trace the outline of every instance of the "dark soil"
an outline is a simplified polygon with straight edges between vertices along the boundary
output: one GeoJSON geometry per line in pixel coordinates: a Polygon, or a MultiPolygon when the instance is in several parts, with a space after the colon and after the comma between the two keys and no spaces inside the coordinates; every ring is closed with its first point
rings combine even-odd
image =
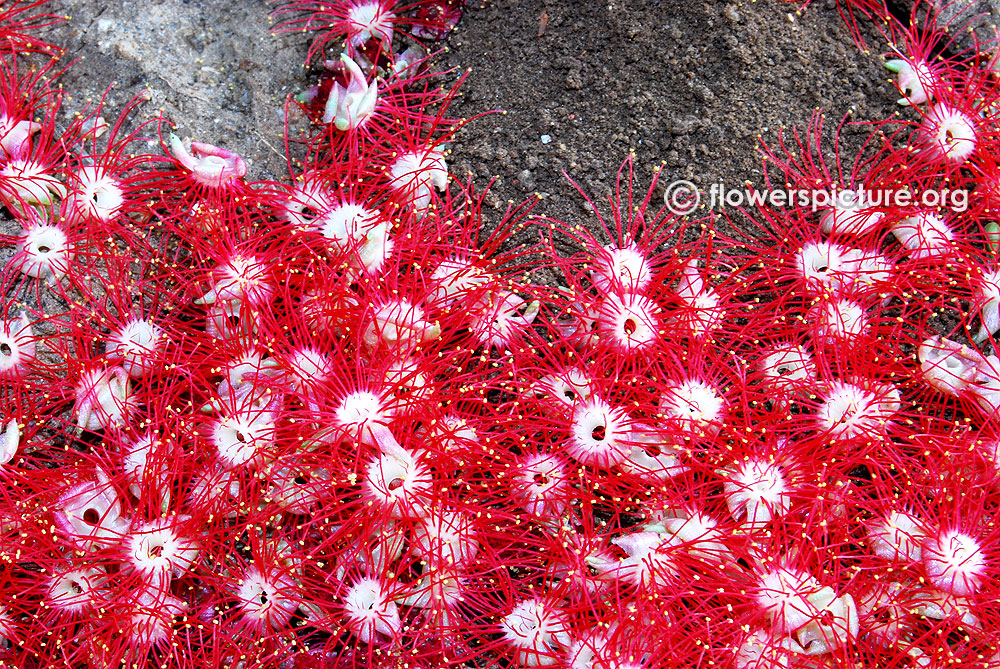
{"type": "MultiPolygon", "coordinates": [[[[894,114],[897,95],[879,55],[859,51],[833,2],[815,2],[799,15],[794,3],[772,0],[743,5],[675,0],[619,2],[583,2],[567,0],[499,0],[468,9],[446,59],[451,66],[472,68],[456,110],[462,116],[503,109],[474,121],[461,132],[454,148],[452,172],[461,177],[471,172],[481,184],[497,176],[489,202],[497,208],[537,193],[542,200],[534,211],[572,222],[586,222],[588,211],[563,172],[595,198],[605,198],[614,188],[618,167],[633,150],[643,190],[656,166],[665,163],[660,189],[675,179],[687,179],[704,189],[721,180],[729,186],[761,180],[761,162],[756,150],[760,140],[773,141],[779,128],[806,124],[817,108],[825,111],[829,136],[843,116],[851,112],[857,120],[876,121],[894,114]]],[[[869,45],[886,48],[880,35],[868,34],[869,45]]],[[[850,156],[858,145],[856,140],[845,152],[850,156]]]]}
{"type": "MultiPolygon", "coordinates": [[[[859,51],[832,1],[815,2],[799,15],[794,2],[767,0],[743,5],[675,0],[592,1],[572,0],[497,0],[483,4],[472,2],[440,62],[443,66],[472,69],[453,112],[464,118],[495,111],[468,124],[453,144],[452,171],[458,177],[474,174],[478,186],[498,177],[486,202],[496,210],[537,193],[542,199],[535,212],[576,222],[588,212],[562,172],[597,199],[612,191],[618,169],[630,150],[635,152],[640,184],[648,183],[655,165],[665,164],[661,186],[683,177],[704,188],[720,180],[731,186],[760,178],[759,138],[772,141],[779,127],[806,124],[816,108],[826,111],[830,129],[851,110],[858,120],[878,120],[894,112],[895,93],[879,56],[859,51]]],[[[310,36],[299,34],[269,35],[268,11],[274,7],[263,0],[141,1],[56,0],[51,6],[71,19],[53,32],[52,40],[67,47],[67,60],[82,59],[63,76],[67,111],[74,112],[115,84],[108,98],[109,116],[130,98],[147,90],[146,116],[162,109],[181,134],[236,150],[246,159],[253,179],[287,179],[282,142],[282,106],[286,96],[308,85],[302,63],[310,36]]],[[[886,48],[878,35],[867,40],[877,49],[886,48]]]]}

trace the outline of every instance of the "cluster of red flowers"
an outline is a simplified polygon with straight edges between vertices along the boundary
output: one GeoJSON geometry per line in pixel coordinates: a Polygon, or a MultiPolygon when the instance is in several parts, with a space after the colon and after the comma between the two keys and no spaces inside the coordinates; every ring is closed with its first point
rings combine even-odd
{"type": "Polygon", "coordinates": [[[854,166],[827,163],[820,123],[765,153],[770,176],[789,188],[841,191],[833,207],[758,207],[723,235],[711,219],[680,219],[655,203],[656,183],[635,192],[630,160],[621,169],[617,191],[590,228],[529,217],[530,205],[510,209],[501,222],[483,222],[481,195],[448,177],[446,145],[462,122],[445,116],[455,90],[429,69],[426,46],[455,26],[461,1],[318,0],[283,4],[279,29],[320,29],[310,59],[342,46],[315,87],[295,101],[312,123],[289,183],[247,182],[244,161],[225,149],[157,132],[160,124],[128,130],[128,111],[110,125],[97,106],[61,128],[46,44],[27,35],[50,20],[33,1],[0,4],[0,201],[19,230],[7,235],[0,323],[0,667],[465,667],[562,666],[575,669],[997,666],[1000,628],[1000,362],[994,352],[1000,309],[993,199],[1000,196],[997,74],[983,48],[963,49],[919,12],[886,31],[901,51],[891,63],[911,117],[878,124],[854,166]],[[964,211],[867,202],[859,192],[945,189],[967,195],[964,211]],[[536,248],[517,248],[509,241],[531,221],[544,233],[536,248]],[[166,155],[143,153],[146,129],[159,136],[166,155]],[[536,269],[559,280],[537,285],[536,269]]]}

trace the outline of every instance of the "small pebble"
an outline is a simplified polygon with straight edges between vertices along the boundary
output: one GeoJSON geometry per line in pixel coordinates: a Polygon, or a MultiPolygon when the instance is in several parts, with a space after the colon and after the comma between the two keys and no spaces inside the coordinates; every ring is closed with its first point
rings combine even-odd
{"type": "Polygon", "coordinates": [[[551,136],[547,134],[543,134],[540,138],[542,143],[544,144],[548,144],[552,141],[552,137],[551,136]]]}

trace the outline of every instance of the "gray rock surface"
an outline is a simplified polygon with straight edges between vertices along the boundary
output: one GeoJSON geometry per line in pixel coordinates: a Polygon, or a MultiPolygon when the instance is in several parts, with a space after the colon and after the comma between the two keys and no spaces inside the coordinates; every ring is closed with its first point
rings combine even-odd
{"type": "Polygon", "coordinates": [[[130,0],[110,2],[95,0],[56,0],[50,4],[53,11],[69,16],[68,21],[52,30],[51,41],[66,48],[65,63],[76,60],[60,81],[67,95],[64,105],[68,112],[77,111],[90,100],[98,100],[108,86],[114,85],[107,99],[108,119],[127,101],[146,90],[149,100],[141,110],[147,118],[160,110],[176,127],[178,134],[225,147],[245,157],[251,179],[280,179],[287,176],[282,136],[285,96],[301,89],[305,80],[303,62],[309,37],[299,34],[271,35],[269,13],[273,7],[264,0],[130,0]]]}
{"type": "MultiPolygon", "coordinates": [[[[976,38],[980,44],[993,44],[998,40],[997,27],[1000,22],[1000,0],[968,0],[956,2],[952,0],[934,0],[934,5],[938,15],[938,24],[946,26],[960,26],[965,29],[974,31],[976,38]]],[[[973,42],[966,31],[966,36],[959,35],[958,40],[961,46],[967,48],[971,46],[973,42]]]]}

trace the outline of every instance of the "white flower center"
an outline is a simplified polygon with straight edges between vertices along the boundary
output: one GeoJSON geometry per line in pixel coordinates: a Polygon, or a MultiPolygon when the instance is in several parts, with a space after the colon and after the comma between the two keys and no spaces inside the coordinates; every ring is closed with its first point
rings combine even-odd
{"type": "Polygon", "coordinates": [[[875,523],[869,528],[867,541],[873,553],[888,561],[919,562],[922,555],[921,544],[927,537],[926,530],[920,520],[911,514],[893,510],[886,516],[875,523]]]}
{"type": "Polygon", "coordinates": [[[787,512],[791,505],[789,490],[785,477],[780,467],[775,463],[757,459],[749,459],[727,472],[724,487],[727,507],[735,520],[742,520],[749,529],[760,529],[772,519],[787,512]]]}
{"type": "Polygon", "coordinates": [[[652,277],[652,272],[647,258],[633,245],[623,248],[607,245],[593,259],[594,267],[591,273],[592,281],[599,292],[603,294],[612,291],[617,291],[626,293],[641,292],[649,285],[652,277]]]}
{"type": "Polygon", "coordinates": [[[348,619],[348,628],[363,643],[371,643],[376,633],[392,637],[396,637],[401,631],[402,625],[397,606],[378,580],[371,578],[363,578],[351,587],[343,599],[343,607],[348,619]]]}
{"type": "Polygon", "coordinates": [[[873,207],[868,206],[855,190],[846,189],[838,192],[834,206],[822,217],[820,225],[822,231],[827,234],[835,234],[855,236],[861,236],[875,229],[884,218],[884,214],[873,207]]]}
{"type": "Polygon", "coordinates": [[[120,363],[129,375],[134,378],[140,378],[152,371],[157,353],[164,335],[162,330],[155,324],[147,320],[139,318],[134,318],[126,323],[122,328],[110,334],[106,351],[113,360],[120,363]]]}
{"type": "Polygon", "coordinates": [[[646,297],[632,293],[622,295],[612,291],[601,300],[597,316],[599,330],[602,337],[629,353],[637,352],[648,348],[659,340],[658,307],[655,302],[646,297]]]}
{"type": "Polygon", "coordinates": [[[298,605],[295,599],[296,585],[289,576],[276,572],[265,577],[257,568],[251,568],[246,573],[236,593],[239,608],[243,616],[260,630],[268,628],[275,629],[286,626],[298,605]]]}
{"type": "Polygon", "coordinates": [[[393,517],[404,517],[417,515],[431,497],[433,478],[428,467],[416,459],[410,451],[400,448],[389,454],[384,454],[373,460],[368,466],[364,480],[366,491],[379,505],[388,510],[393,517]]]}
{"type": "Polygon", "coordinates": [[[559,656],[571,644],[570,627],[569,622],[561,611],[538,599],[532,599],[519,602],[509,614],[502,619],[500,627],[505,639],[517,650],[518,663],[525,666],[546,666],[556,664],[559,656]]]}
{"type": "Polygon", "coordinates": [[[595,397],[578,404],[574,412],[570,429],[570,438],[566,445],[568,455],[581,463],[606,468],[614,467],[622,462],[627,456],[631,447],[631,421],[623,410],[612,407],[600,398],[595,397]]]}
{"type": "Polygon", "coordinates": [[[397,19],[394,13],[381,0],[353,5],[348,12],[348,40],[355,47],[360,47],[369,39],[375,39],[381,41],[384,49],[390,49],[394,30],[392,25],[397,19]]]}
{"type": "Polygon", "coordinates": [[[939,103],[928,112],[923,121],[920,130],[929,153],[933,156],[957,164],[965,162],[976,148],[977,140],[976,128],[972,120],[963,113],[947,105],[939,103]]]}
{"type": "Polygon", "coordinates": [[[689,380],[670,388],[664,395],[661,406],[665,415],[675,420],[682,430],[692,436],[698,436],[717,433],[726,414],[726,402],[722,395],[710,384],[695,380],[689,380]]]}
{"type": "Polygon", "coordinates": [[[102,222],[107,223],[115,218],[125,202],[124,193],[118,181],[96,166],[86,166],[77,174],[80,181],[80,192],[77,205],[83,214],[102,222]]]}
{"type": "Polygon", "coordinates": [[[64,276],[69,267],[70,255],[67,234],[55,225],[39,223],[26,230],[19,240],[18,247],[21,257],[20,271],[28,276],[46,280],[51,283],[64,276]]]}
{"type": "Polygon", "coordinates": [[[807,319],[813,323],[817,336],[822,343],[833,345],[842,342],[847,342],[857,339],[867,332],[869,328],[869,324],[864,308],[855,301],[844,298],[822,301],[811,309],[807,315],[807,319]]]}
{"type": "Polygon", "coordinates": [[[233,415],[225,416],[215,421],[212,437],[220,458],[227,468],[234,468],[249,464],[259,464],[266,457],[274,442],[276,419],[275,413],[254,405],[236,409],[233,415]]]}
{"type": "Polygon", "coordinates": [[[846,248],[840,245],[829,242],[816,242],[804,245],[796,255],[794,264],[797,273],[804,282],[809,290],[820,294],[832,292],[845,285],[845,266],[844,257],[847,252],[846,248]]]}
{"type": "Polygon", "coordinates": [[[909,250],[911,258],[924,258],[942,255],[951,249],[954,234],[950,227],[938,216],[929,212],[921,212],[913,216],[909,217],[892,225],[891,229],[893,234],[903,247],[909,250]]]}
{"type": "Polygon", "coordinates": [[[889,388],[881,397],[874,392],[850,383],[837,381],[831,383],[824,400],[817,411],[817,418],[821,431],[831,439],[848,439],[859,437],[877,438],[884,430],[886,422],[898,406],[898,391],[889,388]]]}
{"type": "Polygon", "coordinates": [[[107,576],[95,568],[77,568],[55,574],[51,579],[47,595],[48,602],[57,609],[69,613],[77,613],[94,607],[99,603],[101,595],[101,586],[107,576]]]}
{"type": "Polygon", "coordinates": [[[479,552],[479,543],[475,537],[472,520],[459,512],[447,511],[432,512],[418,520],[413,532],[412,547],[414,554],[434,569],[460,567],[467,565],[479,552]]]}
{"type": "Polygon", "coordinates": [[[936,587],[944,591],[960,596],[970,595],[978,591],[986,575],[987,561],[982,548],[978,541],[969,535],[955,530],[945,530],[936,536],[926,540],[923,545],[923,562],[929,578],[936,587]]]}
{"type": "Polygon", "coordinates": [[[194,543],[177,535],[170,525],[171,519],[148,523],[132,534],[130,541],[130,557],[136,569],[142,574],[150,576],[160,575],[165,576],[172,572],[178,576],[184,571],[190,568],[198,554],[198,549],[194,543]]]}

